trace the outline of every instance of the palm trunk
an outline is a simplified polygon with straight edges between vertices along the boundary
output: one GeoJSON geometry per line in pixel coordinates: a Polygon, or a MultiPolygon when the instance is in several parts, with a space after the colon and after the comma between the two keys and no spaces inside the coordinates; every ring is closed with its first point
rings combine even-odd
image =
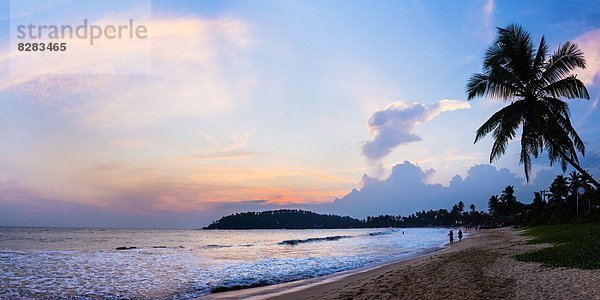
{"type": "Polygon", "coordinates": [[[566,161],[576,169],[576,170],[581,173],[583,178],[588,180],[588,181],[594,185],[597,190],[600,190],[600,185],[597,180],[596,180],[584,169],[573,159],[564,153],[561,148],[557,146],[554,142],[550,140],[550,141],[558,150],[562,157],[566,161]]]}

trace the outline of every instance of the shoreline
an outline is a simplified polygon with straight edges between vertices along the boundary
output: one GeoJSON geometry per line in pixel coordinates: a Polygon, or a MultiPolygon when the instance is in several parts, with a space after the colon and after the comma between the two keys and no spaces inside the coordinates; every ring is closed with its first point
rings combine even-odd
{"type": "Polygon", "coordinates": [[[550,246],[546,244],[527,244],[529,238],[521,234],[514,228],[505,228],[471,231],[467,238],[439,250],[407,259],[353,272],[332,274],[327,276],[275,285],[206,295],[198,299],[268,299],[281,300],[304,299],[441,299],[465,299],[469,300],[488,299],[597,299],[600,294],[600,271],[594,270],[543,267],[540,263],[516,261],[513,256],[550,246]]]}
{"type": "Polygon", "coordinates": [[[597,299],[600,294],[600,271],[591,270],[543,267],[540,263],[516,261],[514,255],[533,251],[550,246],[542,244],[527,244],[529,238],[520,234],[516,229],[506,227],[497,229],[488,229],[476,231],[468,239],[455,243],[444,250],[410,260],[393,264],[371,271],[344,278],[338,281],[315,286],[296,291],[291,291],[270,297],[268,299],[370,299],[465,299],[469,300],[488,299],[597,299]]]}
{"type": "Polygon", "coordinates": [[[464,236],[463,242],[455,241],[453,244],[447,243],[437,247],[415,253],[399,259],[381,263],[369,265],[360,268],[343,271],[317,277],[298,280],[276,284],[257,287],[246,288],[209,294],[194,298],[200,300],[223,299],[251,299],[255,300],[264,299],[270,299],[275,297],[284,296],[288,299],[287,295],[303,291],[309,289],[317,288],[322,285],[334,284],[334,283],[351,279],[362,274],[369,274],[383,268],[395,267],[409,264],[416,261],[426,258],[432,255],[443,253],[459,243],[465,243],[475,234],[475,229],[464,236]]]}
{"type": "Polygon", "coordinates": [[[472,247],[482,242],[482,230],[476,230],[472,229],[467,233],[461,242],[455,240],[452,244],[446,243],[439,249],[402,260],[386,263],[373,268],[338,278],[334,280],[311,285],[307,285],[273,294],[255,297],[251,295],[249,298],[243,297],[245,299],[252,299],[256,300],[261,299],[287,300],[292,299],[322,299],[322,295],[329,291],[336,291],[345,289],[351,283],[364,281],[371,278],[381,278],[383,275],[395,270],[409,268],[414,265],[425,264],[437,260],[441,257],[472,247]]]}
{"type": "Polygon", "coordinates": [[[436,248],[434,248],[430,251],[424,251],[415,253],[401,259],[344,271],[316,277],[269,285],[245,288],[235,290],[213,293],[195,298],[196,300],[225,299],[254,299],[252,300],[267,299],[277,296],[312,288],[324,284],[336,282],[355,275],[371,272],[390,265],[398,264],[420,258],[420,257],[429,255],[446,250],[446,245],[436,248]]]}

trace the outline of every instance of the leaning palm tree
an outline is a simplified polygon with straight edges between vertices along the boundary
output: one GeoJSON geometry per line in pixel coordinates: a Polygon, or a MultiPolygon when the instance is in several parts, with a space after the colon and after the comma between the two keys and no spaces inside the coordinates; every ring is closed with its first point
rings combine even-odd
{"type": "Polygon", "coordinates": [[[498,38],[487,50],[484,58],[482,72],[473,74],[467,83],[466,90],[469,100],[478,97],[486,97],[503,100],[509,104],[491,116],[476,132],[475,143],[491,132],[495,140],[491,151],[490,162],[495,161],[506,152],[509,141],[515,137],[519,128],[522,128],[521,141],[520,163],[524,165],[526,180],[530,180],[531,156],[537,158],[543,151],[547,151],[551,166],[558,161],[564,173],[569,163],[598,189],[600,185],[579,165],[578,152],[585,156],[585,145],[571,124],[568,104],[562,99],[590,99],[589,94],[584,84],[570,72],[578,68],[585,68],[584,56],[575,43],[569,42],[560,45],[552,55],[548,55],[548,47],[543,36],[536,50],[530,34],[519,25],[512,24],[504,28],[498,28],[498,38]]]}

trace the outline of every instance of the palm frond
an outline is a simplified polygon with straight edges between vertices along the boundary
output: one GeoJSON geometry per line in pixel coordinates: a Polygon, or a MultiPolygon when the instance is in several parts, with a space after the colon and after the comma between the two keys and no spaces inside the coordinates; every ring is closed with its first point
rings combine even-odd
{"type": "MultiPolygon", "coordinates": [[[[585,155],[585,146],[583,142],[572,125],[570,119],[570,113],[567,104],[563,101],[559,99],[545,97],[543,100],[548,107],[548,119],[554,121],[558,126],[553,130],[562,130],[570,139],[575,149],[579,152],[585,155]]],[[[577,160],[577,156],[575,154],[574,159],[577,160]]]]}
{"type": "Polygon", "coordinates": [[[576,68],[581,68],[585,69],[586,63],[583,54],[575,43],[569,41],[560,45],[554,53],[548,60],[541,78],[543,83],[547,85],[560,80],[569,75],[570,72],[576,68]]]}
{"type": "Polygon", "coordinates": [[[476,135],[475,139],[474,144],[484,137],[489,133],[493,131],[500,123],[504,114],[503,110],[497,112],[493,115],[476,131],[476,135]]]}
{"type": "Polygon", "coordinates": [[[499,126],[502,126],[502,122],[504,122],[510,119],[520,119],[520,111],[524,105],[523,101],[517,101],[503,108],[494,114],[476,131],[476,135],[474,143],[476,143],[499,126]]]}
{"type": "Polygon", "coordinates": [[[467,83],[466,89],[467,95],[467,99],[470,100],[477,97],[488,97],[496,99],[511,99],[515,97],[516,93],[515,88],[508,83],[489,76],[481,73],[474,73],[469,79],[467,83]]]}
{"type": "Polygon", "coordinates": [[[496,41],[497,42],[488,47],[484,56],[483,65],[483,70],[488,70],[498,66],[507,67],[511,67],[508,64],[508,55],[505,46],[496,41]]]}
{"type": "Polygon", "coordinates": [[[543,72],[543,69],[545,61],[548,51],[548,46],[545,41],[545,37],[543,36],[542,36],[536,55],[533,65],[534,76],[533,80],[538,80],[540,79],[543,72]]]}
{"type": "Polygon", "coordinates": [[[500,158],[505,152],[509,141],[515,137],[516,132],[522,121],[523,106],[525,105],[525,101],[518,101],[502,109],[503,111],[502,118],[493,131],[493,136],[495,140],[490,155],[490,163],[500,158]]]}
{"type": "Polygon", "coordinates": [[[577,134],[572,127],[568,118],[569,117],[549,111],[547,117],[550,121],[546,122],[545,130],[543,134],[545,139],[548,140],[545,148],[549,150],[549,157],[551,158],[551,162],[564,156],[566,156],[576,162],[578,162],[577,149],[578,147],[583,152],[585,149],[582,142],[577,134]],[[552,160],[550,152],[557,154],[556,159],[552,160]],[[574,140],[573,136],[575,136],[576,142],[574,140]]]}
{"type": "Polygon", "coordinates": [[[498,38],[496,42],[499,46],[497,47],[502,50],[502,56],[504,54],[506,63],[520,81],[527,82],[533,72],[532,68],[534,59],[534,48],[531,36],[524,28],[516,24],[511,24],[504,28],[498,28],[498,38]]]}
{"type": "Polygon", "coordinates": [[[590,99],[590,96],[583,82],[577,79],[575,75],[570,75],[570,76],[554,82],[544,87],[542,90],[551,96],[555,98],[566,97],[564,98],[572,99],[576,98],[583,99],[590,99]]]}
{"type": "Polygon", "coordinates": [[[521,141],[520,163],[524,165],[524,170],[526,178],[526,180],[528,183],[530,179],[531,163],[530,148],[527,140],[522,138],[521,141]]]}
{"type": "Polygon", "coordinates": [[[530,115],[523,119],[523,128],[521,136],[521,146],[520,163],[524,165],[524,170],[527,182],[529,182],[531,169],[531,156],[537,158],[543,149],[544,147],[544,141],[541,132],[543,132],[543,127],[539,120],[541,116],[535,110],[526,112],[530,115]]]}
{"type": "Polygon", "coordinates": [[[548,97],[544,97],[540,98],[540,105],[546,105],[549,107],[550,111],[557,112],[563,115],[570,116],[571,114],[571,110],[570,112],[569,106],[566,102],[556,98],[548,97]]]}

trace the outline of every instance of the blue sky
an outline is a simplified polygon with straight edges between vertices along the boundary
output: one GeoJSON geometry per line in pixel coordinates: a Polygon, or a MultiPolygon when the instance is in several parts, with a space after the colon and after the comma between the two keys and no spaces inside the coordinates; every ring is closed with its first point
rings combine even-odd
{"type": "MultiPolygon", "coordinates": [[[[517,143],[510,144],[507,154],[487,170],[486,176],[500,176],[496,190],[481,190],[476,194],[462,194],[449,183],[456,175],[476,181],[482,172],[470,172],[476,166],[488,163],[491,137],[473,146],[474,132],[502,103],[480,98],[466,103],[465,84],[469,75],[480,70],[483,53],[495,36],[495,27],[518,22],[530,31],[536,42],[544,34],[552,49],[568,39],[578,42],[588,60],[588,68],[578,75],[585,81],[593,99],[571,101],[572,120],[592,155],[600,151],[600,114],[597,107],[600,91],[600,3],[579,1],[417,1],[152,1],[152,71],[147,74],[69,74],[68,70],[88,68],[76,54],[50,67],[54,75],[14,74],[9,71],[11,58],[9,1],[3,0],[0,18],[0,68],[4,68],[0,88],[0,123],[5,137],[0,156],[0,225],[198,227],[225,213],[246,209],[257,210],[281,207],[298,207],[360,216],[361,204],[349,205],[357,209],[345,209],[340,201],[354,189],[364,189],[364,176],[385,182],[396,164],[399,170],[418,168],[413,175],[426,189],[449,188],[430,202],[395,198],[417,192],[394,187],[372,212],[406,214],[415,209],[439,208],[460,200],[476,203],[482,209],[488,195],[499,193],[505,184],[522,185],[520,201],[528,202],[531,191],[547,186],[550,182],[523,183],[517,143]],[[398,113],[403,117],[384,128],[369,120],[398,113]],[[372,156],[362,149],[369,144],[384,148],[372,156]]],[[[131,8],[116,16],[101,9],[82,9],[68,1],[56,1],[68,18],[119,21],[131,8]]],[[[110,47],[102,70],[117,70],[123,58],[145,49],[110,47]]],[[[538,160],[533,173],[543,170],[546,179],[561,172],[549,168],[545,159],[538,160]]],[[[32,16],[47,19],[56,18],[51,7],[32,16]]],[[[364,198],[353,196],[351,201],[371,201],[367,192],[364,198]]],[[[413,179],[396,174],[393,178],[413,179]]],[[[591,172],[600,175],[600,167],[591,172]]]]}

